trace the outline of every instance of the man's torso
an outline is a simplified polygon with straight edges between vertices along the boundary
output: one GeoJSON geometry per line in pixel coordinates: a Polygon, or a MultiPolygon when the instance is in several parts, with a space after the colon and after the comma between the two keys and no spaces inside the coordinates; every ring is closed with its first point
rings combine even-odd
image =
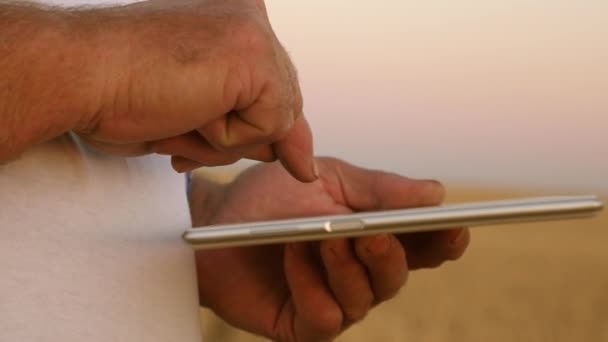
{"type": "Polygon", "coordinates": [[[172,171],[168,158],[156,156],[127,159],[107,156],[91,151],[66,135],[30,150],[17,161],[0,166],[0,329],[0,340],[5,341],[139,341],[200,341],[195,270],[193,253],[180,241],[180,235],[190,224],[183,176],[172,171]]]}

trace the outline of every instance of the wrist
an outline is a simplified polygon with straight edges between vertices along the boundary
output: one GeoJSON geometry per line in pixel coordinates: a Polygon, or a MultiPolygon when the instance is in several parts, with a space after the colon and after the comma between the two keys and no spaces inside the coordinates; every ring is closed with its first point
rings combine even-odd
{"type": "Polygon", "coordinates": [[[86,91],[80,95],[80,99],[77,103],[79,116],[70,130],[87,134],[95,131],[101,117],[109,111],[114,112],[114,107],[121,98],[118,94],[124,91],[130,91],[128,77],[130,77],[129,60],[131,45],[131,41],[128,16],[117,8],[103,8],[70,12],[70,14],[66,19],[67,23],[66,37],[72,49],[81,55],[81,64],[80,73],[83,80],[86,84],[86,91]]]}
{"type": "MultiPolygon", "coordinates": [[[[108,135],[109,128],[130,127],[130,117],[164,115],[168,112],[181,115],[197,112],[195,121],[205,120],[207,113],[222,112],[207,104],[207,99],[213,99],[212,103],[221,102],[223,87],[218,85],[226,69],[220,58],[214,55],[209,58],[218,58],[211,63],[203,63],[207,58],[206,54],[216,45],[210,38],[217,39],[217,32],[208,28],[208,20],[192,14],[193,10],[186,6],[173,8],[166,2],[145,1],[122,7],[76,11],[69,20],[78,45],[84,45],[88,68],[87,73],[92,80],[94,92],[86,106],[85,114],[74,129],[78,133],[101,139],[119,141],[125,138],[119,134],[108,135]],[[201,111],[199,106],[204,106],[205,110],[201,111]]],[[[183,132],[182,126],[176,131],[183,132]]],[[[166,129],[154,128],[164,132],[166,129]]]]}

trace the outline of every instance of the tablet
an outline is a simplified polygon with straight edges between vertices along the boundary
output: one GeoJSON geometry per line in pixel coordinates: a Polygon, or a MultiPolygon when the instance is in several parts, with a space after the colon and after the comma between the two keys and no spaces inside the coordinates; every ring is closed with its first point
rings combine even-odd
{"type": "Polygon", "coordinates": [[[407,233],[437,230],[466,226],[472,227],[476,226],[592,217],[603,209],[603,203],[595,196],[551,196],[553,197],[526,198],[497,201],[478,202],[431,207],[371,212],[363,212],[345,215],[324,216],[234,224],[214,225],[188,229],[183,236],[184,240],[196,249],[242,246],[348,237],[353,237],[383,233],[407,233]]]}

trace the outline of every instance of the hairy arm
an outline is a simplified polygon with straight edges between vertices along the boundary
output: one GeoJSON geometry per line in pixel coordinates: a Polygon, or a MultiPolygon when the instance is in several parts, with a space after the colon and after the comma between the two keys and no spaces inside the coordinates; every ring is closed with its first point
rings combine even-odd
{"type": "Polygon", "coordinates": [[[82,111],[77,100],[81,92],[87,91],[90,81],[86,74],[86,57],[82,46],[73,43],[67,33],[69,26],[67,12],[57,9],[47,9],[28,4],[14,4],[0,3],[0,163],[13,158],[29,146],[35,143],[50,139],[70,129],[77,124],[82,111]]]}
{"type": "Polygon", "coordinates": [[[70,9],[23,2],[6,2],[0,0],[0,164],[15,158],[30,146],[49,140],[71,130],[85,133],[92,129],[97,115],[111,105],[121,104],[116,98],[118,92],[123,92],[129,64],[129,56],[133,51],[132,43],[143,29],[149,26],[151,17],[144,15],[145,8],[140,5],[118,7],[70,9]]]}
{"type": "Polygon", "coordinates": [[[150,0],[126,6],[92,9],[66,9],[19,3],[9,4],[0,0],[0,163],[15,157],[30,146],[71,130],[102,151],[124,155],[137,155],[155,152],[174,156],[174,168],[182,172],[203,165],[211,166],[229,164],[243,157],[265,161],[279,159],[292,174],[301,181],[315,180],[311,132],[302,112],[302,100],[294,68],[271,28],[263,6],[249,0],[150,0]]]}
{"type": "MultiPolygon", "coordinates": [[[[87,135],[95,131],[102,115],[105,122],[120,121],[113,115],[131,111],[135,105],[129,101],[136,101],[155,104],[152,97],[171,93],[167,89],[159,90],[155,88],[162,77],[159,73],[175,73],[181,57],[167,52],[177,50],[170,42],[180,35],[194,34],[191,27],[187,27],[196,17],[185,16],[153,2],[138,3],[126,6],[98,8],[63,8],[23,2],[4,2],[0,0],[0,164],[16,157],[31,145],[46,141],[71,130],[87,135]],[[153,69],[161,70],[155,73],[146,72],[153,69]]],[[[161,110],[165,112],[180,111],[180,101],[168,103],[161,110]]],[[[133,132],[121,133],[120,139],[125,141],[143,139],[133,132]]],[[[149,120],[164,134],[166,125],[149,120]]],[[[180,121],[170,116],[171,121],[180,121]]]]}

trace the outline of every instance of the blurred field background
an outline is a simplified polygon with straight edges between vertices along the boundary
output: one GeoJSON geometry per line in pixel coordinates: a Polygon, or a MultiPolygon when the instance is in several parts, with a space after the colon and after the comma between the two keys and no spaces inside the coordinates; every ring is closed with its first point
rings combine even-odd
{"type": "MultiPolygon", "coordinates": [[[[265,0],[273,26],[297,66],[305,99],[305,114],[314,128],[317,154],[341,157],[355,164],[398,172],[409,176],[448,180],[448,202],[502,198],[533,194],[553,194],[563,189],[608,195],[608,43],[608,1],[518,0],[413,1],[409,0],[317,0],[299,1],[265,0]],[[457,184],[493,184],[493,187],[461,187],[457,184]],[[557,190],[525,192],[527,186],[557,190]]],[[[608,341],[608,214],[593,220],[474,229],[470,249],[462,260],[431,271],[420,271],[412,274],[407,288],[397,299],[379,308],[339,340],[343,341],[608,341]]],[[[253,337],[225,326],[209,312],[202,311],[205,341],[217,342],[256,341],[253,337]]],[[[52,3],[67,4],[127,3],[132,0],[47,0],[52,3]]]]}
{"type": "MultiPolygon", "coordinates": [[[[305,101],[305,113],[314,130],[316,154],[335,156],[365,167],[390,170],[416,178],[434,178],[446,182],[449,202],[562,193],[598,193],[608,195],[608,47],[608,1],[518,0],[413,1],[409,0],[317,0],[299,1],[265,0],[273,27],[297,66],[305,101]]],[[[378,308],[363,322],[346,333],[339,341],[608,341],[608,215],[592,220],[477,228],[472,233],[472,244],[463,259],[435,270],[412,273],[408,286],[397,299],[378,308]]],[[[205,340],[215,342],[258,341],[254,337],[226,327],[209,312],[202,311],[205,340]]]]}
{"type": "MultiPolygon", "coordinates": [[[[352,328],[337,340],[344,342],[385,341],[553,341],[608,341],[608,216],[607,212],[594,219],[474,228],[471,245],[463,258],[456,262],[447,263],[438,269],[413,272],[405,289],[393,300],[373,310],[365,320],[352,328]]],[[[448,194],[447,202],[499,199],[529,195],[548,195],[562,193],[557,191],[518,191],[496,188],[460,187],[447,184],[448,194]]],[[[201,313],[204,341],[239,342],[266,340],[229,327],[209,311],[202,309],[201,313]]]]}

